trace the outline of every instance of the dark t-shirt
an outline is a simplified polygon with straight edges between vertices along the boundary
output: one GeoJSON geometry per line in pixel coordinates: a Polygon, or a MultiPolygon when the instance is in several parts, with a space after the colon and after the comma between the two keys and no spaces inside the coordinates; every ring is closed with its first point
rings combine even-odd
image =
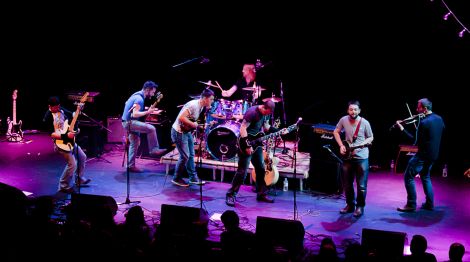
{"type": "Polygon", "coordinates": [[[264,122],[269,120],[269,115],[267,116],[263,116],[259,109],[260,108],[256,105],[249,108],[246,112],[244,116],[245,121],[250,123],[250,124],[247,129],[247,133],[251,135],[255,135],[261,131],[263,126],[264,122]]]}
{"type": "MultiPolygon", "coordinates": [[[[422,158],[427,160],[436,161],[439,155],[439,151],[442,134],[445,126],[442,118],[438,115],[434,113],[431,113],[421,120],[418,127],[416,140],[416,144],[418,147],[418,151],[417,155],[422,158]]],[[[409,132],[405,130],[406,134],[411,138],[415,137],[409,132]]]]}

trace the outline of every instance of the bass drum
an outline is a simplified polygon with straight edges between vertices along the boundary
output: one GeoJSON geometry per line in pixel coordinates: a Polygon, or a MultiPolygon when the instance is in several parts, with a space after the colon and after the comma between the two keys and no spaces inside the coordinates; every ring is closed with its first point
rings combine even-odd
{"type": "Polygon", "coordinates": [[[240,123],[233,121],[229,121],[217,126],[209,131],[207,138],[207,150],[212,157],[218,160],[223,161],[228,161],[234,159],[238,151],[238,145],[237,141],[239,134],[240,127],[240,123]]]}

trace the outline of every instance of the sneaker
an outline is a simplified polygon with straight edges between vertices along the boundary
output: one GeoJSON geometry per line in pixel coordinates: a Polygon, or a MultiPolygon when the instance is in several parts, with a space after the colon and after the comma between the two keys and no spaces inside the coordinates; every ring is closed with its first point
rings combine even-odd
{"type": "Polygon", "coordinates": [[[345,207],[340,210],[340,212],[341,214],[352,213],[354,212],[355,207],[351,205],[346,205],[345,207]]]}
{"type": "Polygon", "coordinates": [[[198,177],[194,177],[194,178],[189,179],[189,184],[198,185],[204,185],[206,182],[202,180],[201,181],[198,177]]]}
{"type": "Polygon", "coordinates": [[[159,156],[164,154],[167,150],[168,149],[156,149],[152,150],[149,154],[155,156],[159,156]]]}
{"type": "Polygon", "coordinates": [[[362,216],[364,213],[364,207],[357,207],[353,214],[353,216],[357,218],[362,216]]]}
{"type": "Polygon", "coordinates": [[[175,178],[177,179],[172,179],[171,182],[176,185],[179,186],[184,187],[188,187],[189,185],[189,184],[185,182],[182,178],[175,178]]]}
{"type": "Polygon", "coordinates": [[[232,207],[234,207],[235,206],[236,198],[234,195],[228,194],[226,196],[226,205],[232,207]]]}
{"type": "Polygon", "coordinates": [[[133,167],[129,167],[129,171],[135,173],[140,173],[145,172],[141,169],[136,167],[137,166],[131,166],[133,167]]]}

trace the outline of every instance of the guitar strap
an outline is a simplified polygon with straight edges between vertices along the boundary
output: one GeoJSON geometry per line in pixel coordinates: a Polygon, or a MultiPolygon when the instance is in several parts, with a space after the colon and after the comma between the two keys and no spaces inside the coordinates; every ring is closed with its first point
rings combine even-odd
{"type": "Polygon", "coordinates": [[[352,140],[353,144],[356,140],[358,136],[358,134],[362,120],[362,116],[356,128],[355,132],[353,136],[353,142],[352,140]]]}

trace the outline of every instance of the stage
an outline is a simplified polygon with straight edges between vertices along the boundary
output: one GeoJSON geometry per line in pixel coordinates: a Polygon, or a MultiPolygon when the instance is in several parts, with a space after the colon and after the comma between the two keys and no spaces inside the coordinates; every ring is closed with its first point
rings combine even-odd
{"type": "MultiPolygon", "coordinates": [[[[219,218],[225,210],[234,210],[239,214],[242,227],[254,232],[257,216],[287,219],[299,219],[306,229],[305,246],[313,252],[318,252],[319,244],[324,237],[332,237],[338,247],[341,257],[347,243],[354,241],[361,242],[362,230],[366,228],[407,233],[408,244],[414,234],[424,235],[428,241],[428,252],[434,253],[439,261],[447,260],[449,245],[454,242],[459,242],[470,248],[470,228],[467,223],[470,219],[470,204],[466,200],[470,198],[470,179],[453,179],[450,173],[447,178],[433,176],[436,207],[434,211],[419,210],[414,213],[398,213],[395,208],[405,204],[406,196],[402,173],[395,173],[390,170],[373,170],[369,175],[368,191],[364,216],[358,219],[349,214],[342,215],[338,212],[345,204],[344,196],[337,194],[327,194],[310,189],[308,173],[308,157],[303,153],[297,154],[297,173],[304,181],[303,190],[298,190],[290,177],[288,191],[282,191],[282,179],[272,188],[271,195],[276,200],[273,204],[257,202],[248,178],[241,188],[236,206],[232,208],[225,205],[225,194],[230,186],[231,178],[236,167],[236,161],[225,162],[203,159],[202,163],[206,168],[199,175],[208,183],[202,187],[202,197],[199,186],[192,186],[184,188],[173,185],[170,180],[177,157],[172,150],[160,159],[137,159],[137,166],[144,169],[144,173],[131,173],[129,197],[130,201],[139,201],[145,212],[148,224],[160,223],[161,204],[167,204],[191,207],[200,207],[201,203],[211,218],[209,225],[209,240],[218,241],[223,228],[219,218]],[[218,176],[224,170],[224,177],[218,176]]],[[[50,195],[57,199],[57,205],[63,205],[70,201],[70,195],[57,192],[58,181],[65,164],[63,159],[53,151],[53,146],[48,134],[25,134],[26,143],[0,142],[0,182],[13,186],[25,192],[29,192],[31,197],[50,195]]],[[[88,159],[86,166],[86,177],[93,179],[88,186],[80,189],[81,194],[110,196],[118,203],[124,202],[127,196],[126,183],[126,169],[122,166],[123,156],[123,146],[119,144],[105,144],[105,150],[99,158],[88,159]]],[[[281,176],[289,176],[293,175],[291,164],[292,149],[284,158],[286,167],[280,167],[281,176]]],[[[119,206],[115,220],[121,223],[124,219],[124,215],[130,205],[123,204],[119,206]]],[[[424,201],[423,192],[420,181],[416,180],[418,199],[418,204],[424,201]]],[[[60,218],[60,213],[54,214],[60,218]]],[[[463,258],[468,260],[468,254],[463,258]]]]}

